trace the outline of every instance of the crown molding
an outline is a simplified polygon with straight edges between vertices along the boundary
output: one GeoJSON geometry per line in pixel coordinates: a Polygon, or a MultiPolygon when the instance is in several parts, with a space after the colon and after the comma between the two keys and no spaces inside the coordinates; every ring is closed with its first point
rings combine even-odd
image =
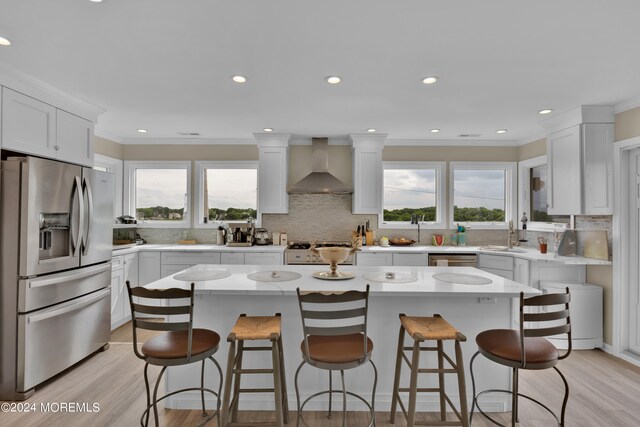
{"type": "Polygon", "coordinates": [[[49,84],[35,78],[5,64],[0,64],[0,85],[4,86],[21,93],[91,121],[96,124],[99,116],[107,111],[105,109],[71,95],[49,84]]]}
{"type": "Polygon", "coordinates": [[[125,145],[256,145],[256,140],[252,138],[182,138],[122,138],[121,143],[125,145]]]}
{"type": "Polygon", "coordinates": [[[97,124],[94,129],[94,135],[120,144],[123,144],[123,138],[110,132],[100,128],[97,124]]]}
{"type": "Polygon", "coordinates": [[[387,139],[385,142],[385,146],[413,146],[436,147],[449,147],[453,146],[462,147],[503,146],[507,147],[518,146],[517,141],[513,140],[479,140],[475,139],[471,140],[464,140],[454,139],[450,140],[444,139],[433,140],[411,139],[401,140],[403,139],[387,139]]]}
{"type": "Polygon", "coordinates": [[[585,123],[614,123],[615,119],[614,106],[606,105],[583,105],[578,107],[553,116],[538,122],[539,125],[545,129],[548,134],[556,132],[577,125],[585,123]]]}
{"type": "Polygon", "coordinates": [[[545,139],[548,135],[548,132],[544,131],[542,131],[528,137],[517,140],[515,145],[520,146],[524,145],[537,141],[541,139],[545,139]]]}
{"type": "Polygon", "coordinates": [[[626,111],[640,107],[640,96],[638,96],[638,97],[627,100],[614,106],[614,110],[615,114],[621,113],[626,111]]]}

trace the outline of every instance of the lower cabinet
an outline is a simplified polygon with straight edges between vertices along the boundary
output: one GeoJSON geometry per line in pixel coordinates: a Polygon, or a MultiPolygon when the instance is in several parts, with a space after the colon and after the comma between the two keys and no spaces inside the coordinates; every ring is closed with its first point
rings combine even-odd
{"type": "Polygon", "coordinates": [[[389,266],[393,265],[393,253],[366,253],[356,252],[356,265],[363,266],[389,266]]]}
{"type": "Polygon", "coordinates": [[[253,265],[284,265],[284,257],[282,253],[265,252],[265,253],[248,252],[243,254],[244,256],[244,264],[253,265]]]}
{"type": "Polygon", "coordinates": [[[128,280],[133,288],[138,286],[138,269],[138,254],[129,254],[112,257],[111,295],[111,330],[115,329],[131,319],[130,305],[126,283],[128,280]]]}
{"type": "Polygon", "coordinates": [[[428,266],[428,253],[405,254],[395,253],[393,255],[393,266],[428,266]]]}
{"type": "Polygon", "coordinates": [[[514,280],[513,264],[514,265],[513,257],[509,256],[479,254],[478,267],[481,271],[482,270],[510,280],[514,280]]]}

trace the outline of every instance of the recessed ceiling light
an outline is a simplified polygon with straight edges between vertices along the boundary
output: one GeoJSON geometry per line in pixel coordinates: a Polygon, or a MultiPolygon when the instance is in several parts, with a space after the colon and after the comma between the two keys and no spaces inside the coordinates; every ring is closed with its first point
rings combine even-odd
{"type": "Polygon", "coordinates": [[[432,129],[431,128],[430,133],[436,133],[440,132],[440,129],[432,129]]]}
{"type": "Polygon", "coordinates": [[[91,2],[100,3],[104,0],[90,0],[91,2]]]}
{"type": "Polygon", "coordinates": [[[145,129],[137,129],[137,132],[142,133],[146,133],[149,131],[145,129]]]}
{"type": "Polygon", "coordinates": [[[341,78],[338,76],[329,76],[325,78],[326,82],[333,85],[338,84],[341,82],[341,78]]]}
{"type": "Polygon", "coordinates": [[[377,130],[373,128],[369,128],[368,130],[367,128],[367,132],[371,133],[375,133],[376,131],[377,130]]]}
{"type": "Polygon", "coordinates": [[[264,128],[263,131],[266,132],[273,132],[273,128],[264,128]]]}
{"type": "Polygon", "coordinates": [[[422,79],[422,83],[428,85],[435,83],[438,81],[438,77],[432,76],[427,76],[422,79]]]}
{"type": "Polygon", "coordinates": [[[7,46],[11,45],[11,41],[8,39],[4,37],[0,36],[0,46],[7,46]]]}
{"type": "Polygon", "coordinates": [[[234,75],[233,77],[232,75],[232,80],[237,83],[244,83],[248,80],[247,79],[245,76],[239,75],[234,75]]]}
{"type": "Polygon", "coordinates": [[[500,129],[495,132],[498,134],[503,134],[507,132],[507,129],[500,129]]]}
{"type": "Polygon", "coordinates": [[[544,115],[549,114],[554,110],[550,109],[544,109],[539,111],[539,114],[544,115]]]}

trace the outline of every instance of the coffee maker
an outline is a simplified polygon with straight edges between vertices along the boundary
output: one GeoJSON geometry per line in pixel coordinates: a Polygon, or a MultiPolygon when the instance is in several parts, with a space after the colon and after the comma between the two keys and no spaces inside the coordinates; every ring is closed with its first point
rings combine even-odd
{"type": "Polygon", "coordinates": [[[226,236],[226,246],[237,247],[251,246],[254,245],[255,224],[251,221],[245,222],[232,222],[228,223],[228,228],[226,236]]]}

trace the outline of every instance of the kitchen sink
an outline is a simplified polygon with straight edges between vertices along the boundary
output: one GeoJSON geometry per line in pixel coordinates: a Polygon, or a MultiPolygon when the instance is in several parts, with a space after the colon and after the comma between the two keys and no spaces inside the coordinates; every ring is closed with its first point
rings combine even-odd
{"type": "Polygon", "coordinates": [[[486,251],[503,252],[523,253],[527,251],[525,249],[517,248],[510,248],[510,249],[506,246],[489,245],[489,246],[480,247],[480,250],[486,251]]]}

